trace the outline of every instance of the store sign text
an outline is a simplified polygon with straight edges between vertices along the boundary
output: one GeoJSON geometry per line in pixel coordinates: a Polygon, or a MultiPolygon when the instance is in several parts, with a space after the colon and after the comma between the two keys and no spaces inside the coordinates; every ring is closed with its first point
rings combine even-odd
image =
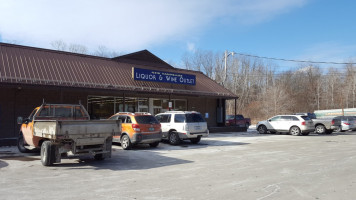
{"type": "Polygon", "coordinates": [[[160,82],[177,84],[194,85],[196,84],[196,76],[194,75],[177,73],[160,71],[154,70],[135,68],[133,68],[133,76],[134,80],[147,81],[160,82]]]}

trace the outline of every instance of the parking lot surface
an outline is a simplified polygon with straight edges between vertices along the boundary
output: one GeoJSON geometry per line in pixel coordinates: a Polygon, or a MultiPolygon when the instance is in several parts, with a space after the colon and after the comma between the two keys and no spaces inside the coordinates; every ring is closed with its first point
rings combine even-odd
{"type": "Polygon", "coordinates": [[[130,199],[259,199],[333,199],[343,200],[356,199],[356,132],[334,133],[330,135],[320,135],[312,134],[308,136],[274,135],[269,134],[259,135],[256,131],[250,130],[248,132],[236,133],[211,134],[208,138],[203,138],[199,144],[192,144],[187,141],[176,147],[162,142],[157,148],[151,148],[147,145],[141,145],[129,151],[123,151],[119,145],[114,145],[112,158],[100,162],[90,158],[62,158],[62,163],[49,167],[42,166],[39,154],[23,154],[18,152],[16,147],[0,147],[0,199],[130,199]]]}

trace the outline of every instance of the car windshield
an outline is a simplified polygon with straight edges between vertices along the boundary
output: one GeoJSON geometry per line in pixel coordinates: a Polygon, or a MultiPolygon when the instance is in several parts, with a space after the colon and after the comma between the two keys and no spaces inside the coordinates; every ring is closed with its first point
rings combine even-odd
{"type": "Polygon", "coordinates": [[[200,115],[202,114],[195,113],[191,113],[193,114],[185,114],[186,119],[186,123],[190,123],[201,122],[205,122],[204,118],[200,115]]]}
{"type": "Polygon", "coordinates": [[[135,116],[135,118],[138,124],[159,124],[159,123],[155,117],[150,115],[146,115],[142,116],[135,116]]]}
{"type": "Polygon", "coordinates": [[[226,119],[231,120],[229,119],[234,119],[234,115],[227,115],[226,119]]]}

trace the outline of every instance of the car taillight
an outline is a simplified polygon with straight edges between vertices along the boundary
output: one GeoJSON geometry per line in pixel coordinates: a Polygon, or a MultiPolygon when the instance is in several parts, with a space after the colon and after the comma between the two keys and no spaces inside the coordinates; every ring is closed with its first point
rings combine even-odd
{"type": "Polygon", "coordinates": [[[350,123],[348,123],[344,122],[345,125],[350,125],[350,123]]]}
{"type": "Polygon", "coordinates": [[[306,125],[306,122],[304,121],[300,124],[302,125],[306,125]]]}
{"type": "Polygon", "coordinates": [[[332,119],[331,125],[334,125],[335,123],[334,119],[333,121],[332,119]]]}
{"type": "Polygon", "coordinates": [[[137,124],[132,124],[132,127],[134,131],[140,131],[140,126],[137,124]]]}

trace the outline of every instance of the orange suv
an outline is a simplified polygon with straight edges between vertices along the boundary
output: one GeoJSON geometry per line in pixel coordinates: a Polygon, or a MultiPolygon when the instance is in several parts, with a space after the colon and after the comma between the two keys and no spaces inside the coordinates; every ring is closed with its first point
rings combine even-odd
{"type": "Polygon", "coordinates": [[[162,137],[161,125],[154,116],[149,113],[142,113],[138,112],[134,113],[123,113],[117,113],[108,119],[116,120],[120,119],[122,123],[122,132],[121,136],[113,136],[113,142],[117,142],[121,143],[122,148],[125,150],[131,149],[133,145],[138,144],[148,144],[152,147],[157,147],[162,137]]]}

